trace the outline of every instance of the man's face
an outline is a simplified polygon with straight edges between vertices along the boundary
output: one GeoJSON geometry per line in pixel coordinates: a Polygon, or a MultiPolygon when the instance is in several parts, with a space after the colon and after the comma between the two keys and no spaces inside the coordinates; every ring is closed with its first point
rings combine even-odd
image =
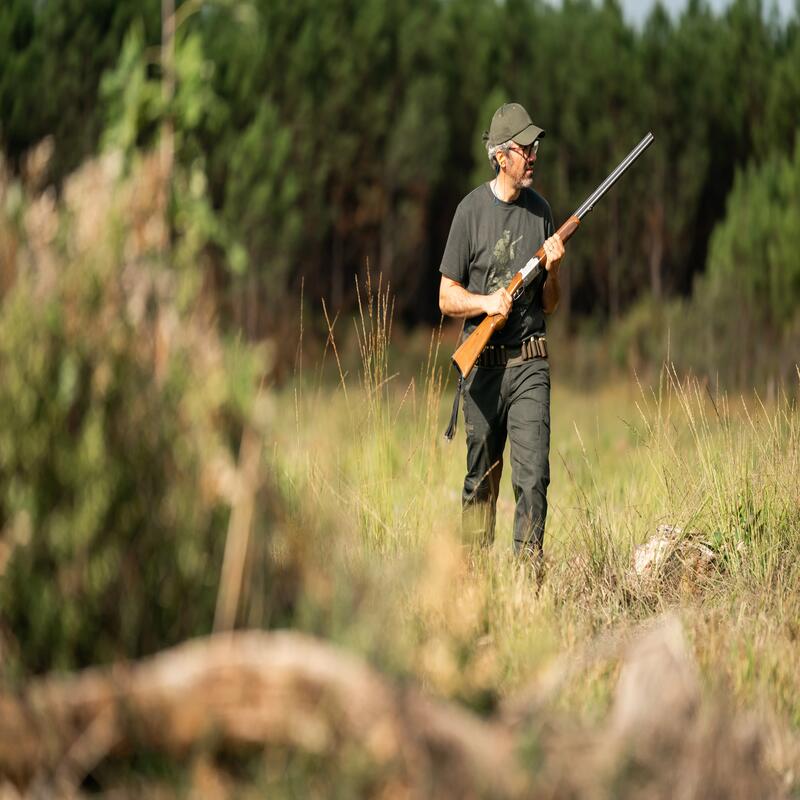
{"type": "Polygon", "coordinates": [[[533,181],[533,167],[537,158],[538,140],[530,145],[524,147],[515,143],[509,147],[508,157],[506,161],[505,171],[512,180],[515,188],[529,188],[533,181]]]}

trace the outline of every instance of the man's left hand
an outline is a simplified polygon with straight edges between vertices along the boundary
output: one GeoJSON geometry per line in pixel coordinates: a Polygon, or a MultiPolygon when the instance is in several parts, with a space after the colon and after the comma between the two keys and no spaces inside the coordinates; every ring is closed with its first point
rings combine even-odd
{"type": "Polygon", "coordinates": [[[565,253],[565,249],[562,240],[558,234],[554,234],[544,242],[543,247],[546,259],[545,264],[545,269],[549,272],[553,271],[557,274],[561,261],[565,253]]]}

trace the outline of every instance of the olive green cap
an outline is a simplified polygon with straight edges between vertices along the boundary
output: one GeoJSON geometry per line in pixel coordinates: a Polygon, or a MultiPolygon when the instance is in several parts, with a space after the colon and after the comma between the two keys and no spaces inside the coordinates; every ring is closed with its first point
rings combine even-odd
{"type": "Polygon", "coordinates": [[[493,117],[489,131],[484,133],[484,141],[490,146],[496,146],[511,140],[524,147],[532,143],[545,135],[545,131],[534,125],[527,111],[518,103],[506,103],[497,109],[493,117]]]}

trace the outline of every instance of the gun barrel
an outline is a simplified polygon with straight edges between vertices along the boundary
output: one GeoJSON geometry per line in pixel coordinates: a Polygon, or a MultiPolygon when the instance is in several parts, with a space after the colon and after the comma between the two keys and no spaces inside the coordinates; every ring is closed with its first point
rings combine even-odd
{"type": "Polygon", "coordinates": [[[617,181],[623,174],[654,140],[653,134],[650,131],[641,141],[623,160],[578,209],[574,214],[578,219],[582,219],[617,181]]]}

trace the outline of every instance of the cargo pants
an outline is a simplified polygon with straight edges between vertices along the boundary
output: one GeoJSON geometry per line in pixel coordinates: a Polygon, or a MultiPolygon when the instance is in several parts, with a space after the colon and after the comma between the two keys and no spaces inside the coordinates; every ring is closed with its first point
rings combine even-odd
{"type": "Polygon", "coordinates": [[[476,367],[463,385],[465,427],[467,444],[467,468],[462,497],[464,534],[469,540],[488,545],[494,540],[496,505],[503,466],[503,456],[506,440],[510,440],[511,478],[516,504],[513,530],[515,551],[541,554],[547,513],[547,491],[549,483],[550,403],[550,373],[548,361],[541,357],[520,364],[498,368],[476,367]]]}

